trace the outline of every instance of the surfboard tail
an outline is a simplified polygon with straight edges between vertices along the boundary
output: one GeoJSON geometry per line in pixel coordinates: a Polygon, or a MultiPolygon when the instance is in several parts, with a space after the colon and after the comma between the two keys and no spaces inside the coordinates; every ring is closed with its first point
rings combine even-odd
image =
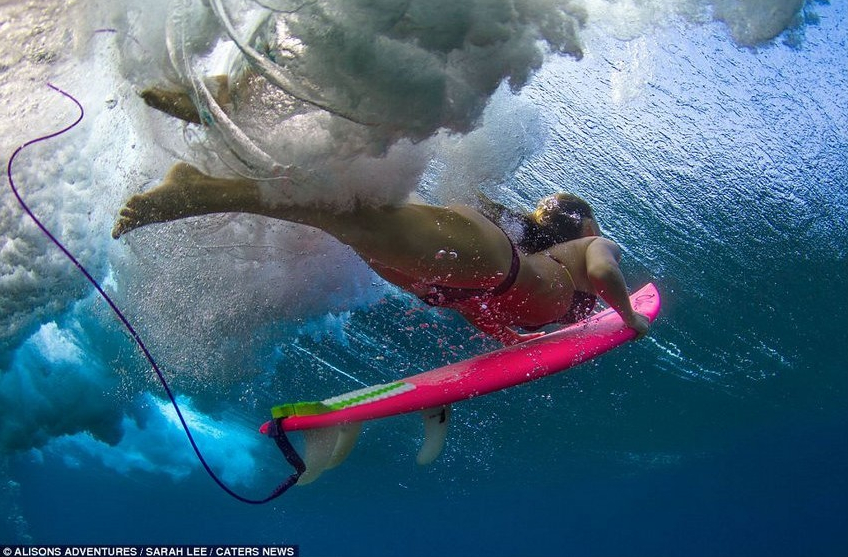
{"type": "MultiPolygon", "coordinates": [[[[362,422],[352,422],[326,427],[302,429],[305,443],[303,458],[306,469],[301,475],[297,483],[299,485],[306,485],[316,480],[324,471],[334,468],[344,462],[353,450],[362,430],[362,422]]],[[[420,411],[424,427],[424,439],[416,457],[416,462],[420,465],[428,465],[437,459],[445,446],[451,411],[451,405],[444,405],[420,411]]],[[[269,433],[269,424],[264,424],[260,430],[264,435],[269,433]]]]}

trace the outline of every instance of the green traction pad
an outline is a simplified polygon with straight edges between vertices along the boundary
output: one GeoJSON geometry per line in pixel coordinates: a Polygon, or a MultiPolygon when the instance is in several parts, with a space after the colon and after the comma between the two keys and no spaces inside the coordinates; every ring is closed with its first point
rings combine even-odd
{"type": "Polygon", "coordinates": [[[388,398],[414,389],[416,385],[400,381],[392,383],[375,385],[347,393],[321,401],[300,402],[284,404],[271,408],[272,417],[276,419],[294,416],[308,416],[326,413],[371,402],[388,398]]]}

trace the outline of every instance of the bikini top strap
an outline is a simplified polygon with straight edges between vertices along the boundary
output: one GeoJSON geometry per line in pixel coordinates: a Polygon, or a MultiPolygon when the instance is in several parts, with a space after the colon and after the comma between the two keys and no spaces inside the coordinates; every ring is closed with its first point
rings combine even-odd
{"type": "Polygon", "coordinates": [[[545,251],[545,255],[555,262],[560,265],[567,276],[571,284],[572,291],[577,291],[575,282],[566,264],[562,261],[547,251],[545,251]]]}

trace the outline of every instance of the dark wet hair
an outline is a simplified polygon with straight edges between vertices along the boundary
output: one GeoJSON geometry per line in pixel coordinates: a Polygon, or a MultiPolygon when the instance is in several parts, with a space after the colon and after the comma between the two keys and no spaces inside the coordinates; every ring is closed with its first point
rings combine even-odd
{"type": "Polygon", "coordinates": [[[594,215],[590,205],[583,199],[575,195],[567,193],[560,193],[542,199],[534,212],[525,217],[525,225],[524,236],[518,245],[527,253],[533,253],[547,249],[554,245],[579,238],[583,235],[584,218],[594,219],[594,215]]]}
{"type": "Polygon", "coordinates": [[[522,231],[516,242],[519,248],[526,253],[535,253],[549,248],[554,245],[579,238],[583,235],[584,219],[595,219],[591,206],[583,199],[570,193],[558,193],[542,199],[532,213],[519,213],[490,200],[481,194],[482,212],[493,221],[502,225],[507,221],[516,222],[522,231]]]}

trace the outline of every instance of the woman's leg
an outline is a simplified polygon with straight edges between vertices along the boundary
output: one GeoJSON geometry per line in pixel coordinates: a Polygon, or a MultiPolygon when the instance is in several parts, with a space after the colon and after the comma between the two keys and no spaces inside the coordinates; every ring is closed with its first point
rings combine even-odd
{"type": "MultiPolygon", "coordinates": [[[[214,213],[238,212],[251,213],[317,227],[350,246],[381,275],[402,288],[408,288],[417,283],[465,287],[484,287],[496,285],[511,265],[512,252],[509,242],[501,230],[484,217],[467,208],[447,208],[415,204],[395,206],[361,206],[343,212],[328,206],[287,204],[269,199],[257,182],[245,179],[225,179],[208,176],[187,163],[177,163],[158,187],[129,198],[111,233],[114,239],[140,226],[214,213]]],[[[293,169],[289,177],[292,187],[305,180],[293,169]]]]}
{"type": "MultiPolygon", "coordinates": [[[[132,196],[121,210],[112,232],[113,239],[142,226],[215,213],[251,213],[316,227],[335,235],[344,235],[344,227],[355,227],[359,218],[341,218],[338,211],[315,205],[303,205],[287,204],[274,200],[264,193],[259,183],[248,179],[236,179],[218,178],[206,175],[188,163],[177,163],[169,171],[159,185],[146,192],[132,196]]],[[[301,187],[303,180],[293,169],[288,177],[291,187],[301,187]]]]}

